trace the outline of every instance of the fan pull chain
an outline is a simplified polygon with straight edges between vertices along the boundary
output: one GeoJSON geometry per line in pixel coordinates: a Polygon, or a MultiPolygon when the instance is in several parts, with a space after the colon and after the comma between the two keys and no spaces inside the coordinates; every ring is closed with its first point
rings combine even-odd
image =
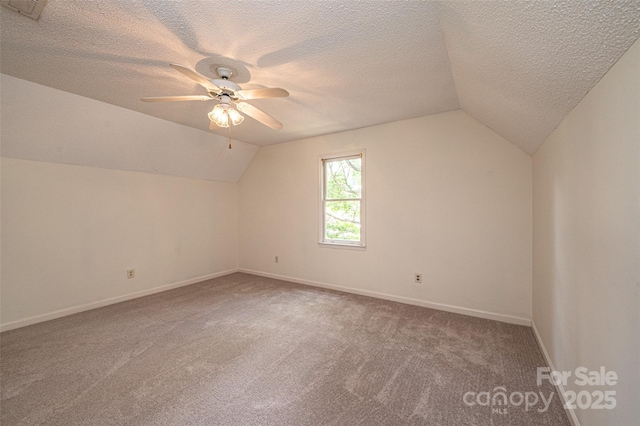
{"type": "MultiPolygon", "coordinates": [[[[231,123],[229,123],[228,128],[228,133],[229,143],[228,148],[231,149],[232,149],[231,138],[231,123]]],[[[229,118],[231,117],[228,117],[228,122],[230,121],[229,118]]],[[[228,116],[228,113],[227,114],[228,116]]]]}

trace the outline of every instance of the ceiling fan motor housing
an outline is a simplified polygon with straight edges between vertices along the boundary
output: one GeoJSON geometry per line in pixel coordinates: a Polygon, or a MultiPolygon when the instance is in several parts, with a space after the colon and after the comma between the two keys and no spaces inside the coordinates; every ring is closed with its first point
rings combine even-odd
{"type": "Polygon", "coordinates": [[[233,70],[229,68],[223,67],[217,67],[215,70],[220,79],[211,80],[211,82],[222,90],[224,94],[233,95],[237,91],[241,90],[241,87],[235,83],[229,80],[233,74],[233,70]]]}
{"type": "Polygon", "coordinates": [[[235,92],[241,90],[241,87],[231,81],[224,79],[215,79],[210,81],[224,92],[223,93],[231,95],[235,92]]]}

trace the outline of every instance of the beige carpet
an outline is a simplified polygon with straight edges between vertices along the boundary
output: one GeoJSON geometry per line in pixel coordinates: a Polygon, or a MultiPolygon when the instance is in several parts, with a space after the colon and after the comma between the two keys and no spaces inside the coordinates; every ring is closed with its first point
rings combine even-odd
{"type": "Polygon", "coordinates": [[[1,425],[381,425],[569,425],[556,394],[546,412],[542,401],[527,411],[524,405],[501,406],[465,405],[463,396],[473,403],[477,394],[503,385],[507,392],[542,392],[547,399],[555,388],[536,385],[536,367],[545,365],[530,328],[315,288],[243,274],[236,274],[0,334],[1,425]],[[507,408],[505,415],[491,408],[507,408]]]}

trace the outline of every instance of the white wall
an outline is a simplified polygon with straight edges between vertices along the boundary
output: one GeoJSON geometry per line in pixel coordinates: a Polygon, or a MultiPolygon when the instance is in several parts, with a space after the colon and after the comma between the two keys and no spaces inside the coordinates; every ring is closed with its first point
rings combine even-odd
{"type": "Polygon", "coordinates": [[[230,151],[226,138],[69,93],[1,74],[2,218],[2,238],[0,324],[6,329],[50,318],[176,285],[192,282],[237,268],[237,184],[224,182],[237,182],[259,147],[236,141],[230,151]],[[127,280],[124,271],[129,268],[135,268],[136,278],[127,280]]]}
{"type": "MultiPolygon", "coordinates": [[[[577,415],[582,425],[640,425],[640,277],[640,42],[636,42],[631,48],[563,121],[534,156],[534,247],[533,320],[555,369],[572,371],[581,366],[596,370],[601,366],[616,371],[620,379],[618,386],[608,389],[617,391],[617,408],[613,410],[578,410],[577,415]]],[[[570,379],[568,389],[593,391],[588,387],[578,387],[570,379]]]]}
{"type": "Polygon", "coordinates": [[[135,172],[3,158],[1,169],[1,247],[2,257],[1,280],[1,322],[5,329],[48,318],[57,311],[73,312],[75,308],[175,284],[200,280],[212,275],[237,268],[237,184],[216,182],[135,172]],[[125,271],[135,267],[135,279],[127,279],[125,271]]]}
{"type": "MultiPolygon", "coordinates": [[[[228,149],[229,142],[227,138],[139,113],[109,104],[2,74],[0,78],[2,94],[0,98],[2,121],[0,132],[3,156],[30,160],[81,165],[104,168],[137,171],[218,181],[237,182],[257,151],[257,146],[233,140],[232,149],[228,149]]],[[[175,104],[156,104],[156,108],[175,108],[175,104]]]]}
{"type": "Polygon", "coordinates": [[[531,314],[531,246],[532,242],[531,157],[463,112],[455,111],[261,148],[240,182],[240,265],[242,269],[324,284],[343,286],[353,291],[381,293],[390,296],[407,298],[414,303],[430,302],[498,314],[495,318],[527,324],[531,314]],[[366,148],[367,186],[367,249],[362,251],[318,247],[319,208],[318,155],[351,150],[366,148]],[[414,284],[413,274],[423,273],[424,284],[414,284]],[[274,264],[275,254],[280,255],[280,263],[274,264]]]}

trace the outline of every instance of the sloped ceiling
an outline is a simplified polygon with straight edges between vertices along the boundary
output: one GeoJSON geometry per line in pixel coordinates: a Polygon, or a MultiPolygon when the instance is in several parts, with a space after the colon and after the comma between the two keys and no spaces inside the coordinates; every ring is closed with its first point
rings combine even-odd
{"type": "Polygon", "coordinates": [[[262,146],[461,108],[530,154],[534,152],[553,129],[640,35],[640,1],[497,2],[422,2],[265,2],[117,0],[72,1],[50,0],[37,22],[1,7],[1,72],[6,74],[207,131],[210,102],[144,103],[138,99],[147,96],[205,94],[202,88],[167,66],[171,62],[189,66],[214,79],[211,64],[229,65],[239,71],[235,81],[245,88],[282,87],[290,91],[290,98],[250,101],[285,124],[280,132],[265,127],[250,119],[232,129],[234,139],[262,146]]]}
{"type": "Polygon", "coordinates": [[[534,153],[551,132],[640,35],[640,1],[572,1],[491,1],[439,2],[439,11],[459,100],[460,108],[527,152],[534,153]]]}

